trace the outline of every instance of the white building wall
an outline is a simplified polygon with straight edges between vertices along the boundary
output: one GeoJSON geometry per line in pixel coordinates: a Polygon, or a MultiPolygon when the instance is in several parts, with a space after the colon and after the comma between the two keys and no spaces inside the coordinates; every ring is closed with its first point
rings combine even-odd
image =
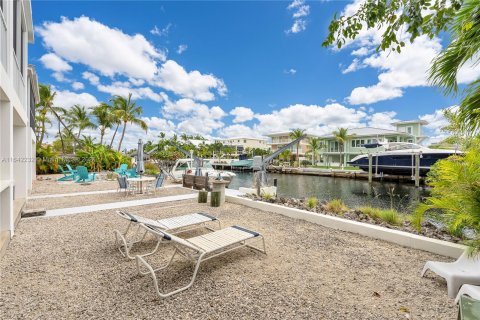
{"type": "Polygon", "coordinates": [[[32,138],[33,132],[30,127],[27,83],[28,75],[27,71],[28,59],[28,42],[33,42],[33,25],[31,19],[31,2],[26,0],[1,0],[3,11],[0,12],[0,257],[11,237],[14,235],[15,226],[19,219],[21,210],[32,187],[32,175],[33,171],[32,164],[28,159],[35,157],[35,149],[32,145],[32,138]],[[17,34],[13,35],[14,17],[14,4],[17,9],[17,34]],[[13,46],[14,42],[18,44],[16,55],[13,46]]]}

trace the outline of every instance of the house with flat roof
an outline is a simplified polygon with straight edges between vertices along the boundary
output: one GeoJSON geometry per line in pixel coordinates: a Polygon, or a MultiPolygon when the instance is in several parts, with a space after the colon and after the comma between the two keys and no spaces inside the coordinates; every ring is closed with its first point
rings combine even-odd
{"type": "MultiPolygon", "coordinates": [[[[290,136],[290,131],[281,132],[273,133],[265,135],[270,138],[269,144],[272,152],[273,152],[293,141],[293,140],[290,136]]],[[[300,160],[304,160],[307,152],[308,154],[308,137],[319,137],[314,135],[307,133],[307,139],[300,140],[299,147],[299,156],[300,160]]],[[[288,149],[292,154],[296,154],[296,146],[293,146],[288,149]]]]}
{"type": "MultiPolygon", "coordinates": [[[[396,130],[382,129],[369,127],[348,129],[349,136],[341,151],[341,146],[332,133],[320,137],[324,146],[320,151],[321,156],[324,165],[338,165],[342,155],[344,164],[360,154],[365,154],[372,150],[365,148],[365,144],[396,142],[422,143],[426,137],[423,132],[423,126],[428,123],[423,120],[413,120],[409,121],[403,121],[392,123],[396,130]]],[[[381,150],[381,147],[374,150],[381,150]]]]}
{"type": "Polygon", "coordinates": [[[269,144],[267,143],[267,139],[263,138],[245,137],[231,137],[233,138],[221,139],[215,140],[215,142],[220,142],[227,146],[231,146],[235,147],[237,155],[243,154],[247,148],[250,149],[258,149],[256,148],[267,150],[269,149],[269,144]]]}
{"type": "MultiPolygon", "coordinates": [[[[339,165],[341,155],[344,159],[343,164],[360,154],[368,153],[368,149],[363,146],[366,144],[378,143],[399,142],[422,143],[426,137],[423,132],[423,126],[428,123],[423,120],[412,120],[408,121],[401,121],[392,123],[395,129],[384,129],[368,127],[348,129],[348,138],[342,150],[340,145],[332,133],[321,136],[311,134],[307,134],[307,138],[302,140],[299,145],[299,156],[300,160],[311,160],[311,156],[308,146],[308,137],[316,137],[320,139],[323,146],[319,152],[320,157],[315,157],[321,160],[323,165],[331,165],[335,166],[339,165]]],[[[273,133],[265,135],[270,138],[269,144],[272,152],[274,152],[292,141],[290,137],[290,131],[273,133]]],[[[288,149],[294,154],[296,153],[296,146],[293,146],[288,149]]],[[[382,150],[380,148],[375,150],[382,150]]]]}
{"type": "Polygon", "coordinates": [[[0,256],[13,236],[15,227],[21,216],[21,211],[32,188],[32,181],[35,177],[36,138],[34,130],[35,122],[35,106],[39,99],[37,77],[33,66],[27,66],[28,60],[28,43],[33,43],[33,29],[31,5],[30,0],[18,0],[8,1],[0,0],[0,256]]]}

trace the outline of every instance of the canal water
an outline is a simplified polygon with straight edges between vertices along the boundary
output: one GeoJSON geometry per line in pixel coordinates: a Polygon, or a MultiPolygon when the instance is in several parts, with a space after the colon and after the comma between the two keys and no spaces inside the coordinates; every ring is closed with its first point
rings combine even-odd
{"type": "MultiPolygon", "coordinates": [[[[374,181],[370,187],[367,180],[314,176],[270,173],[268,176],[269,185],[273,185],[273,179],[277,179],[278,182],[277,195],[281,197],[307,198],[313,196],[321,200],[342,199],[349,207],[354,208],[366,205],[388,209],[392,208],[404,213],[411,213],[414,206],[425,197],[429,195],[428,189],[422,188],[417,188],[413,184],[374,181]]],[[[233,189],[237,189],[240,187],[251,187],[253,180],[253,173],[248,173],[236,172],[236,176],[228,188],[233,189]]]]}

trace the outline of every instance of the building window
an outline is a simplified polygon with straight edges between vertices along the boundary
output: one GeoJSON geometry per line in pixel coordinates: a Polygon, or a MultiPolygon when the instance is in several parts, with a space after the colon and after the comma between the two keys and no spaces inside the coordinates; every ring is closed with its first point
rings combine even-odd
{"type": "Polygon", "coordinates": [[[408,139],[407,142],[409,143],[413,143],[413,139],[408,139]]]}
{"type": "Polygon", "coordinates": [[[363,139],[356,139],[352,140],[352,147],[356,148],[363,147],[365,143],[365,140],[363,139]]]}
{"type": "Polygon", "coordinates": [[[244,143],[247,143],[247,140],[244,140],[244,143]]]}
{"type": "Polygon", "coordinates": [[[407,128],[406,126],[406,131],[408,134],[412,134],[413,132],[413,127],[412,126],[408,126],[407,128]]]}

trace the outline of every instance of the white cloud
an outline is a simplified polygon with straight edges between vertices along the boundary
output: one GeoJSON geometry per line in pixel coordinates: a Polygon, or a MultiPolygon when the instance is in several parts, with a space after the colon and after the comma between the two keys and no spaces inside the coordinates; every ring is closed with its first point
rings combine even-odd
{"type": "Polygon", "coordinates": [[[131,77],[145,79],[153,79],[157,70],[157,60],[165,60],[165,54],[157,49],[140,34],[130,35],[124,33],[120,30],[111,28],[88,17],[83,16],[72,20],[63,17],[61,22],[44,22],[41,26],[36,28],[37,33],[42,37],[44,45],[58,56],[67,61],[84,64],[106,76],[125,75],[131,77]]]}
{"type": "Polygon", "coordinates": [[[179,131],[194,134],[209,135],[215,130],[222,128],[225,124],[220,120],[227,115],[219,106],[210,107],[204,104],[196,102],[191,99],[184,98],[176,101],[172,101],[163,93],[163,98],[165,102],[161,112],[166,119],[171,119],[180,120],[177,126],[179,131]]]}
{"type": "Polygon", "coordinates": [[[249,108],[239,106],[241,107],[236,107],[232,110],[230,112],[231,115],[235,116],[235,117],[233,121],[235,123],[240,123],[248,121],[253,119],[254,115],[254,112],[249,108]]]}
{"type": "Polygon", "coordinates": [[[55,54],[53,53],[47,53],[42,56],[39,60],[41,61],[45,68],[58,72],[63,72],[70,71],[72,70],[72,66],[70,65],[64,60],[55,54]]]}
{"type": "Polygon", "coordinates": [[[395,118],[396,114],[396,112],[392,111],[387,111],[383,112],[379,112],[367,117],[368,119],[367,125],[370,127],[377,128],[393,130],[395,130],[395,127],[391,125],[391,123],[399,121],[399,120],[395,118]]]}
{"type": "Polygon", "coordinates": [[[186,44],[182,44],[178,46],[177,51],[178,54],[181,54],[187,50],[188,46],[186,44]]]}
{"type": "Polygon", "coordinates": [[[429,134],[428,144],[437,143],[443,140],[449,136],[448,133],[442,131],[441,128],[448,125],[448,121],[444,116],[444,110],[449,109],[456,110],[459,106],[453,106],[443,109],[437,109],[432,113],[419,116],[419,119],[427,121],[429,123],[425,126],[428,136],[429,134]]]}
{"type": "Polygon", "coordinates": [[[87,107],[91,107],[95,106],[99,104],[98,100],[92,95],[88,93],[76,93],[71,91],[65,90],[61,91],[56,89],[56,95],[54,101],[54,105],[58,107],[62,107],[68,109],[77,104],[87,107]]]}
{"type": "Polygon", "coordinates": [[[286,31],[286,33],[291,33],[295,34],[300,32],[306,30],[306,21],[301,19],[297,19],[299,20],[295,20],[291,28],[286,31]]]}
{"type": "Polygon", "coordinates": [[[375,103],[375,102],[397,98],[403,96],[403,92],[400,88],[385,87],[379,84],[368,87],[358,87],[353,89],[349,97],[345,98],[349,103],[354,105],[375,103]]]}
{"type": "Polygon", "coordinates": [[[466,84],[474,81],[480,78],[480,55],[478,55],[463,65],[461,69],[459,71],[457,75],[457,80],[459,83],[466,84]]]}
{"type": "Polygon", "coordinates": [[[168,36],[169,33],[172,26],[171,22],[164,27],[165,28],[160,29],[155,25],[153,29],[151,30],[150,31],[151,34],[159,36],[168,36]]]}
{"type": "Polygon", "coordinates": [[[369,49],[365,47],[362,47],[358,49],[351,52],[352,55],[357,56],[364,56],[370,53],[370,50],[369,49]]]}
{"type": "Polygon", "coordinates": [[[129,78],[129,81],[132,85],[137,86],[141,86],[146,83],[145,82],[143,79],[142,79],[129,78]]]}
{"type": "Polygon", "coordinates": [[[339,127],[357,127],[362,125],[361,122],[364,121],[367,114],[363,111],[352,108],[348,108],[337,103],[332,103],[325,106],[296,104],[274,111],[269,114],[256,114],[255,117],[260,123],[254,128],[263,134],[281,131],[286,131],[295,128],[301,128],[316,134],[325,134],[331,132],[339,127]]]}
{"type": "Polygon", "coordinates": [[[80,90],[84,89],[84,84],[80,82],[76,81],[72,83],[72,88],[75,90],[80,90]]]}
{"type": "Polygon", "coordinates": [[[362,64],[359,59],[355,58],[349,66],[343,70],[342,71],[343,75],[344,74],[356,71],[360,69],[365,67],[366,66],[362,64]]]}
{"type": "Polygon", "coordinates": [[[306,30],[307,21],[305,19],[310,13],[310,6],[305,4],[305,0],[295,0],[288,5],[287,9],[292,11],[292,17],[294,20],[293,24],[290,29],[286,30],[286,33],[298,33],[302,31],[306,30]]]}
{"type": "Polygon", "coordinates": [[[158,75],[154,83],[158,86],[171,91],[183,97],[201,101],[210,101],[215,99],[215,94],[210,90],[215,89],[221,97],[227,94],[227,89],[223,81],[210,74],[203,74],[196,70],[188,72],[176,62],[172,60],[167,60],[158,71],[158,75]]]}
{"type": "Polygon", "coordinates": [[[284,72],[285,74],[294,75],[298,72],[296,71],[298,70],[291,68],[287,70],[284,70],[284,72]]]}
{"type": "Polygon", "coordinates": [[[52,76],[56,81],[61,82],[71,82],[71,80],[65,77],[64,73],[60,72],[54,72],[53,71],[52,76]]]}
{"type": "Polygon", "coordinates": [[[101,85],[101,84],[97,86],[98,91],[108,93],[112,95],[117,95],[121,96],[126,97],[131,93],[132,95],[132,99],[148,99],[152,100],[156,102],[162,102],[162,97],[159,93],[155,93],[151,88],[147,87],[140,87],[142,88],[132,87],[129,82],[115,82],[110,85],[101,85]]]}
{"type": "Polygon", "coordinates": [[[248,126],[239,124],[235,124],[223,128],[219,131],[219,135],[223,137],[229,138],[234,137],[253,137],[262,138],[263,136],[256,130],[255,130],[248,126]]]}
{"type": "Polygon", "coordinates": [[[91,85],[95,85],[95,86],[99,84],[99,77],[91,72],[86,71],[82,73],[82,78],[86,80],[88,80],[91,85]]]}

